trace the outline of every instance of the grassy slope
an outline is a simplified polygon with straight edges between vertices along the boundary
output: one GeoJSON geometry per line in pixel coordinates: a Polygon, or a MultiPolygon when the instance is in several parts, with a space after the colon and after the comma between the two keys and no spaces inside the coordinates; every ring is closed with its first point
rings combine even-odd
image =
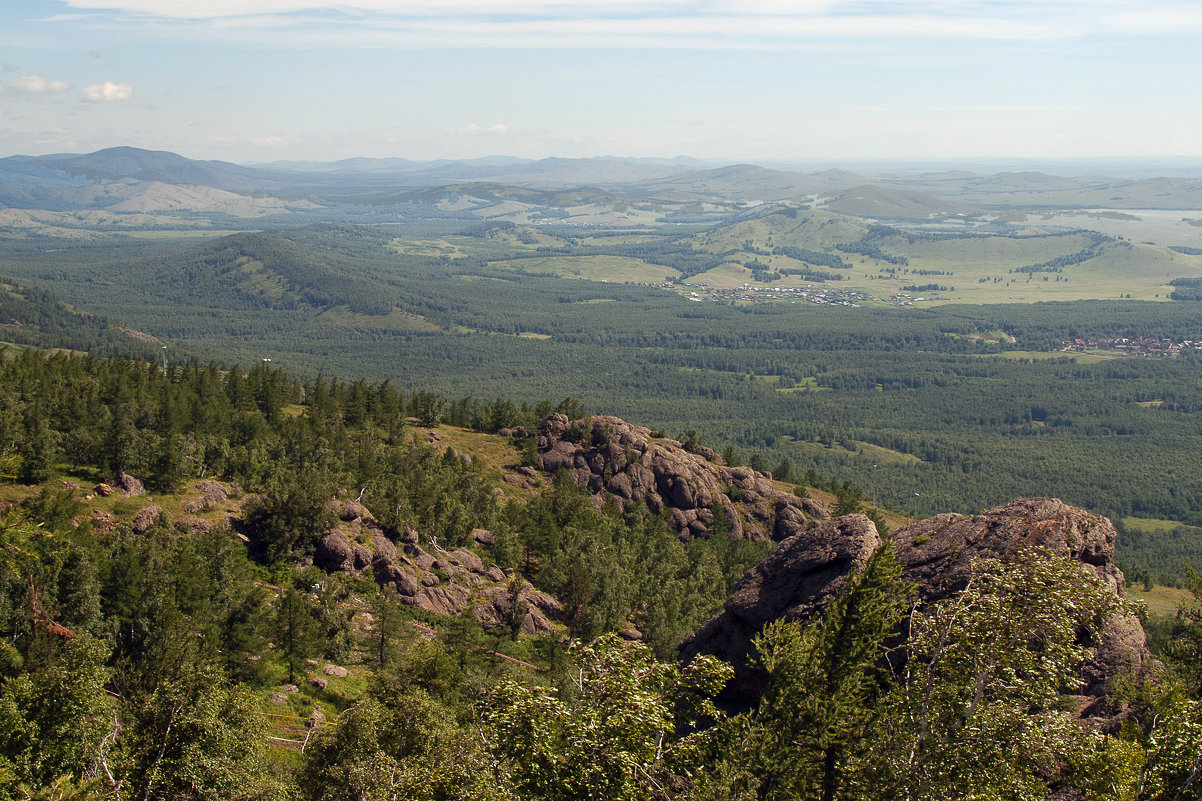
{"type": "Polygon", "coordinates": [[[1192,599],[1191,593],[1187,590],[1164,586],[1154,586],[1150,591],[1144,589],[1142,585],[1130,585],[1126,588],[1128,596],[1147,605],[1150,614],[1160,616],[1173,616],[1181,606],[1192,599]]]}
{"type": "MultiPolygon", "coordinates": [[[[938,284],[949,288],[939,293],[942,301],[978,304],[1130,298],[1147,300],[1168,299],[1170,278],[1202,276],[1202,257],[1176,253],[1165,246],[1116,240],[1103,245],[1097,258],[1065,267],[1060,273],[1016,274],[1013,270],[1079,252],[1090,246],[1092,235],[1084,233],[1048,237],[1048,229],[1031,227],[1021,237],[973,236],[933,240],[890,237],[879,243],[884,252],[909,258],[909,266],[895,266],[875,258],[836,251],[833,246],[857,241],[870,229],[867,221],[815,209],[791,215],[775,214],[718,226],[682,241],[702,253],[727,254],[725,264],[690,278],[688,282],[718,289],[742,286],[802,286],[814,283],[791,275],[771,284],[756,284],[744,264],[757,260],[775,269],[800,269],[805,263],[783,255],[765,255],[778,247],[789,246],[836,253],[849,264],[845,280],[828,284],[835,289],[860,289],[875,297],[886,298],[908,285],[938,284]],[[942,275],[921,275],[922,271],[946,273],[942,275]]],[[[446,237],[435,240],[395,240],[394,247],[400,253],[496,259],[495,266],[601,281],[626,282],[660,282],[678,275],[674,270],[628,257],[557,255],[505,260],[505,254],[566,245],[565,241],[532,227],[522,232],[494,232],[485,237],[446,237]]],[[[634,233],[608,242],[644,242],[648,237],[634,233]]],[[[594,238],[588,244],[605,242],[594,238]]]]}

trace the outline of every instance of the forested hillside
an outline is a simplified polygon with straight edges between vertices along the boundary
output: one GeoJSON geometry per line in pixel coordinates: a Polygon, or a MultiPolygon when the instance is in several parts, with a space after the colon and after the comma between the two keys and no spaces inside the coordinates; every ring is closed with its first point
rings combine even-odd
{"type": "MultiPolygon", "coordinates": [[[[57,291],[74,305],[123,320],[169,345],[226,367],[269,359],[300,374],[388,380],[402,392],[433,391],[445,397],[508,398],[531,405],[546,397],[577,397],[589,411],[612,413],[675,433],[695,428],[711,447],[770,468],[784,461],[859,485],[884,506],[921,513],[981,508],[1024,495],[1057,495],[1114,517],[1201,522],[1197,367],[1202,329],[1194,303],[1106,301],[904,308],[690,298],[657,286],[544,275],[536,265],[558,247],[610,252],[606,259],[641,257],[711,259],[705,252],[680,249],[699,235],[639,234],[640,243],[598,235],[577,245],[550,230],[522,231],[509,224],[492,224],[426,241],[427,251],[380,231],[342,226],[228,237],[178,250],[148,243],[132,249],[87,244],[46,255],[12,245],[4,268],[57,291]],[[1174,351],[1132,356],[1070,344],[1123,339],[1174,343],[1174,351]]],[[[1180,572],[1125,551],[1123,561],[1171,579],[1180,572]]],[[[756,218],[738,230],[740,239],[787,233],[756,218]]],[[[1089,243],[1078,237],[1042,237],[1073,253],[1089,243]]],[[[949,240],[907,235],[921,247],[941,247],[949,240]]],[[[804,225],[803,219],[770,214],[773,226],[804,225]]],[[[876,242],[886,249],[903,234],[884,232],[876,242]]],[[[1202,556],[1191,539],[1179,552],[1202,556]]],[[[1029,258],[1047,263],[1050,251],[1029,258]]]]}
{"type": "MultiPolygon", "coordinates": [[[[949,797],[954,788],[1040,798],[1057,788],[1086,788],[1093,798],[1196,798],[1198,758],[1197,610],[1190,606],[1170,625],[1173,644],[1161,651],[1171,669],[1115,683],[1093,727],[1073,718],[1074,678],[1094,652],[1086,644],[1129,607],[1074,560],[1039,549],[1016,561],[977,563],[963,593],[923,606],[872,522],[858,515],[826,523],[862,532],[868,546],[809,620],[770,625],[755,642],[769,684],[750,712],[729,716],[712,703],[732,668],[709,656],[678,665],[675,644],[720,609],[737,581],[771,546],[733,538],[728,525],[683,540],[648,503],[619,506],[580,487],[575,472],[539,473],[560,450],[539,419],[574,419],[580,402],[447,401],[429,392],[401,393],[388,382],[300,380],[262,361],[249,370],[53,354],[27,349],[0,366],[0,451],[4,456],[0,626],[0,791],[10,798],[643,798],[949,797]],[[496,587],[498,617],[447,616],[413,603],[409,563],[428,588],[496,587]],[[372,571],[330,566],[325,548],[332,534],[361,536],[372,571]],[[910,609],[922,610],[893,663],[877,660],[910,609]],[[536,605],[557,611],[545,634],[523,634],[536,605]],[[963,660],[986,640],[997,642],[983,674],[963,660]],[[920,707],[932,713],[928,731],[908,723],[920,707]],[[914,760],[909,748],[930,738],[938,744],[914,760]],[[995,634],[1004,619],[1016,637],[1003,643],[995,634]],[[981,742],[1002,744],[983,760],[981,742]],[[926,667],[921,681],[904,665],[926,667]]],[[[628,454],[603,425],[582,420],[561,430],[586,453],[628,454]]],[[[649,431],[641,448],[697,449],[696,464],[718,459],[690,431],[678,442],[649,431]]],[[[1057,546],[1109,565],[1090,533],[1084,545],[1066,534],[1057,546]]],[[[747,504],[763,476],[746,491],[727,485],[727,500],[747,504]]],[[[835,512],[863,507],[847,486],[835,512]]],[[[931,537],[903,531],[906,548],[920,549],[931,537]]],[[[820,526],[787,541],[798,543],[828,530],[820,526]]]]}

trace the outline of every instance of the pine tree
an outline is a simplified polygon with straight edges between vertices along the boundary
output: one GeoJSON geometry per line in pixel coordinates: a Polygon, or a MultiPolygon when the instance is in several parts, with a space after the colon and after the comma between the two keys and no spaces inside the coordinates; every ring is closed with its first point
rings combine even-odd
{"type": "Polygon", "coordinates": [[[879,716],[879,699],[889,676],[884,664],[887,637],[896,630],[907,609],[911,588],[900,580],[901,570],[890,542],[885,542],[849,580],[840,594],[827,608],[820,619],[803,628],[801,623],[780,620],[768,625],[756,642],[763,666],[771,680],[753,719],[751,731],[744,746],[748,772],[735,780],[733,789],[761,799],[815,798],[830,801],[839,796],[848,766],[867,748],[869,734],[879,716]]]}

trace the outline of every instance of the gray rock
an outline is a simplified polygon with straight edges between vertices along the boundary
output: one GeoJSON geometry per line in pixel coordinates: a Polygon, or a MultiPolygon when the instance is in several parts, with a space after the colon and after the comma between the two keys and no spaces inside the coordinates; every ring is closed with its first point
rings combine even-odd
{"type": "Polygon", "coordinates": [[[145,489],[142,481],[123,472],[119,472],[116,477],[116,483],[122,494],[128,497],[137,496],[145,494],[145,489]]]}
{"type": "Polygon", "coordinates": [[[471,608],[471,613],[474,619],[486,628],[496,627],[502,623],[502,618],[494,606],[486,604],[477,604],[471,608]]]}
{"type": "Polygon", "coordinates": [[[209,480],[197,481],[193,486],[193,490],[201,492],[202,502],[205,508],[210,508],[218,504],[223,503],[229,500],[229,494],[225,488],[217,482],[209,480]]]}
{"type": "Polygon", "coordinates": [[[139,511],[133,520],[132,525],[134,531],[139,534],[143,534],[152,527],[159,516],[163,512],[162,508],[156,505],[148,505],[139,511]]]}
{"type": "Polygon", "coordinates": [[[373,554],[373,558],[382,558],[391,561],[396,561],[397,557],[397,550],[394,544],[380,531],[372,530],[370,536],[371,550],[373,554]]]}
{"type": "Polygon", "coordinates": [[[598,509],[610,498],[625,511],[631,502],[643,502],[656,515],[664,508],[689,513],[684,516],[673,514],[675,528],[683,539],[711,534],[713,519],[700,515],[718,504],[727,516],[730,536],[762,540],[791,536],[806,518],[829,518],[827,512],[815,503],[812,514],[804,504],[773,484],[770,477],[745,467],[728,468],[718,464],[711,451],[688,453],[672,439],[653,440],[648,429],[633,426],[615,417],[597,416],[590,418],[592,437],[564,439],[569,427],[563,415],[546,418],[540,425],[539,467],[547,473],[568,469],[575,484],[592,492],[598,509]],[[773,506],[788,499],[791,510],[778,527],[773,506]],[[729,486],[738,491],[743,501],[737,506],[725,495],[729,486]]]}
{"type": "Polygon", "coordinates": [[[521,633],[529,635],[549,632],[553,630],[551,622],[538,609],[530,608],[521,626],[521,633]]]}
{"type": "Polygon", "coordinates": [[[314,554],[314,564],[329,572],[352,572],[355,568],[356,561],[354,544],[340,529],[326,533],[318,542],[314,554]]]}
{"type": "MultiPolygon", "coordinates": [[[[1024,498],[973,516],[945,514],[900,528],[894,534],[899,560],[905,568],[905,579],[920,584],[920,594],[927,603],[945,597],[965,587],[973,559],[985,557],[1005,558],[1022,547],[1042,547],[1081,562],[1117,594],[1123,594],[1126,579],[1113,560],[1117,532],[1109,519],[1051,498],[1024,498]]],[[[1151,658],[1143,628],[1135,618],[1119,617],[1112,619],[1083,674],[1084,694],[1094,697],[1104,697],[1115,678],[1150,665],[1151,658]]]]}
{"type": "Polygon", "coordinates": [[[382,587],[392,585],[403,599],[416,597],[421,590],[421,586],[413,575],[398,565],[383,559],[378,559],[372,565],[375,580],[382,587]]]}
{"type": "MultiPolygon", "coordinates": [[[[716,655],[734,665],[737,675],[722,695],[725,703],[734,708],[750,708],[759,698],[766,676],[748,666],[752,639],[767,622],[778,619],[809,620],[820,613],[844,584],[847,573],[870,555],[880,542],[874,525],[861,514],[799,524],[795,514],[777,505],[777,529],[798,530],[744,576],[720,613],[682,643],[681,654],[686,659],[703,653],[716,655]]],[[[952,596],[966,586],[973,561],[986,556],[1005,560],[1018,549],[1039,546],[1080,561],[1116,593],[1122,594],[1125,579],[1113,560],[1116,532],[1108,519],[1050,498],[1021,499],[978,515],[944,514],[897,529],[892,535],[905,580],[915,584],[924,606],[952,596]]],[[[1081,714],[1103,718],[1118,713],[1105,698],[1116,679],[1142,671],[1151,661],[1143,629],[1134,617],[1116,616],[1092,647],[1095,654],[1083,668],[1081,714]]]]}

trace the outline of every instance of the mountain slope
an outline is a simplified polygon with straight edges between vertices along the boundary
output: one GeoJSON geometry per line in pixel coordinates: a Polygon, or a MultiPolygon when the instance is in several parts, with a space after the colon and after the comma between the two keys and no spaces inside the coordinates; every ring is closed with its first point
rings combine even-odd
{"type": "Polygon", "coordinates": [[[29,160],[32,164],[97,181],[110,181],[124,178],[177,185],[203,185],[232,191],[278,186],[280,182],[268,173],[227,162],[194,160],[166,151],[152,151],[130,147],[114,147],[83,155],[67,154],[46,156],[29,160]]]}
{"type": "Polygon", "coordinates": [[[921,220],[958,214],[972,214],[977,210],[966,204],[925,193],[868,184],[821,196],[820,201],[827,210],[855,216],[890,219],[921,220]]]}
{"type": "Polygon", "coordinates": [[[114,354],[137,355],[156,360],[159,356],[159,341],[151,336],[122,326],[111,320],[72,308],[49,292],[0,279],[0,342],[46,349],[63,349],[100,354],[114,354]]]}

